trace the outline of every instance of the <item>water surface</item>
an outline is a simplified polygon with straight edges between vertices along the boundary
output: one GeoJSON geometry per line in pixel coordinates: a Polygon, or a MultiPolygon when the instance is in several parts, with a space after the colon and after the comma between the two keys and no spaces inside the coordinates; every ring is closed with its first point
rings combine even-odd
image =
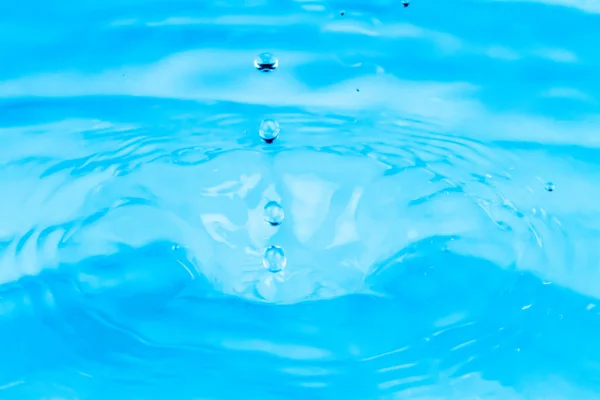
{"type": "Polygon", "coordinates": [[[0,399],[360,399],[595,399],[600,397],[600,273],[599,219],[600,141],[598,54],[600,7],[590,1],[412,1],[407,8],[397,1],[180,0],[30,1],[0,4],[0,188],[0,399]],[[285,249],[285,268],[273,274],[263,264],[264,250],[271,245],[285,249]],[[258,134],[262,120],[278,122],[279,138],[267,145],[258,134]],[[280,204],[286,216],[279,225],[265,222],[265,205],[272,200],[280,204]],[[254,59],[265,51],[279,59],[276,71],[257,72],[254,59]]]}

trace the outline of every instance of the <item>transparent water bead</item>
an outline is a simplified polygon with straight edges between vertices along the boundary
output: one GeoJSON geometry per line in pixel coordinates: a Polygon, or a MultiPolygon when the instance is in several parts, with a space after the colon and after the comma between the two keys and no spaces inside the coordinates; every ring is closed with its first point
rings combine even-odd
{"type": "Polygon", "coordinates": [[[262,139],[267,143],[272,143],[279,135],[280,129],[279,124],[276,120],[266,119],[261,122],[259,129],[259,134],[262,139]]]}
{"type": "Polygon", "coordinates": [[[545,186],[545,190],[549,192],[550,192],[554,191],[555,187],[555,185],[551,182],[547,182],[545,186]]]}
{"type": "Polygon", "coordinates": [[[283,222],[284,216],[284,211],[282,207],[278,202],[274,201],[269,201],[264,208],[264,218],[266,222],[273,226],[278,226],[283,222]]]}
{"type": "Polygon", "coordinates": [[[284,251],[281,247],[275,246],[270,246],[265,250],[263,258],[263,264],[266,269],[272,273],[276,273],[281,271],[285,268],[287,261],[284,251]]]}
{"type": "Polygon", "coordinates": [[[255,68],[262,72],[267,72],[274,71],[278,66],[278,59],[270,53],[266,52],[262,53],[255,58],[254,63],[255,68]]]}
{"type": "Polygon", "coordinates": [[[402,0],[402,4],[404,7],[408,7],[410,3],[410,1],[408,0],[402,0]]]}

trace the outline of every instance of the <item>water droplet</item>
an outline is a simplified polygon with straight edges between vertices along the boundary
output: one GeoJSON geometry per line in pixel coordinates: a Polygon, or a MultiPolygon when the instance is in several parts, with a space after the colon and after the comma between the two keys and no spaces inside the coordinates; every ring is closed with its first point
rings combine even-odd
{"type": "Polygon", "coordinates": [[[345,14],[345,11],[341,11],[340,14],[342,16],[346,15],[345,14]]]}
{"type": "Polygon", "coordinates": [[[356,87],[356,92],[360,92],[361,91],[357,88],[356,87]]]}
{"type": "Polygon", "coordinates": [[[408,7],[410,3],[410,1],[408,0],[402,0],[402,4],[404,7],[408,7]]]}
{"type": "Polygon", "coordinates": [[[264,218],[266,222],[273,226],[278,226],[283,222],[284,216],[284,211],[280,204],[275,201],[269,201],[264,208],[264,218]]]}
{"type": "Polygon", "coordinates": [[[274,120],[268,119],[262,121],[260,125],[259,132],[260,137],[267,143],[272,143],[279,135],[280,130],[279,123],[274,120]]]}
{"type": "Polygon", "coordinates": [[[263,266],[271,272],[276,273],[282,271],[285,267],[287,262],[284,251],[281,247],[275,246],[270,246],[265,250],[263,258],[263,266]]]}
{"type": "Polygon", "coordinates": [[[549,192],[550,192],[554,191],[555,187],[555,185],[551,182],[547,182],[545,186],[545,190],[549,192]]]}
{"type": "Polygon", "coordinates": [[[275,70],[278,66],[278,62],[277,58],[270,53],[262,53],[256,57],[254,61],[254,65],[259,71],[264,72],[269,72],[275,70]]]}

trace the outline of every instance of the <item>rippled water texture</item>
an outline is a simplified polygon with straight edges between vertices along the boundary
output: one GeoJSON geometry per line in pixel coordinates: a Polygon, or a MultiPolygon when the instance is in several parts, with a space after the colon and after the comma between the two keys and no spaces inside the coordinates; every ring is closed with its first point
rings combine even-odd
{"type": "Polygon", "coordinates": [[[181,0],[8,1],[0,4],[0,398],[7,400],[68,399],[114,400],[287,399],[583,400],[600,398],[600,204],[599,40],[600,7],[595,1],[547,0],[515,1],[413,0],[407,8],[399,1],[181,0]],[[267,51],[278,60],[276,67],[254,67],[256,56],[267,51]],[[282,208],[264,209],[272,201],[282,208]]]}

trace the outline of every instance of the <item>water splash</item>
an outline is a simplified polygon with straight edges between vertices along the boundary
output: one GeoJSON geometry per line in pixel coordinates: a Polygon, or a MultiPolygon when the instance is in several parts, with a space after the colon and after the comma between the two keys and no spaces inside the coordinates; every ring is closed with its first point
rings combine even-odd
{"type": "Polygon", "coordinates": [[[281,398],[282,394],[311,398],[597,398],[600,350],[593,334],[598,330],[598,259],[596,119],[586,113],[599,92],[592,79],[580,88],[595,54],[581,37],[594,41],[593,14],[556,12],[532,4],[537,24],[527,35],[506,28],[500,37],[489,27],[531,25],[526,7],[498,2],[470,3],[468,15],[455,12],[455,2],[417,8],[398,21],[398,3],[379,1],[349,4],[343,19],[336,12],[342,3],[297,2],[287,8],[272,2],[250,2],[242,10],[227,4],[158,4],[135,9],[109,2],[96,11],[90,2],[24,18],[20,9],[6,9],[4,54],[14,54],[14,62],[0,66],[0,180],[4,188],[0,201],[0,341],[0,397],[10,400],[36,398],[281,398]],[[267,77],[255,74],[247,60],[267,42],[285,62],[285,68],[267,77]],[[285,140],[268,147],[255,138],[258,119],[274,114],[285,129],[285,140]],[[287,268],[274,274],[263,266],[264,249],[273,243],[286,250],[287,268]],[[265,222],[264,199],[276,199],[285,205],[285,223],[274,229],[265,222]],[[561,186],[549,195],[539,176],[550,177],[561,186]],[[553,34],[558,23],[571,29],[559,41],[553,34]],[[535,69],[535,85],[523,85],[530,72],[535,69]],[[50,35],[30,35],[43,27],[50,35]],[[38,57],[48,51],[57,57],[38,57]]]}
{"type": "Polygon", "coordinates": [[[285,254],[282,248],[277,246],[270,246],[265,250],[263,258],[263,264],[266,269],[273,273],[281,272],[285,268],[287,261],[285,254]]]}
{"type": "Polygon", "coordinates": [[[279,63],[277,58],[270,53],[262,53],[255,58],[254,63],[255,68],[262,72],[268,72],[273,71],[278,68],[279,63]]]}
{"type": "Polygon", "coordinates": [[[275,201],[269,201],[264,208],[264,215],[265,221],[269,224],[273,226],[278,226],[283,222],[284,216],[284,211],[280,204],[275,201]]]}
{"type": "Polygon", "coordinates": [[[259,129],[259,134],[262,139],[267,143],[271,143],[275,141],[278,137],[280,132],[280,127],[278,122],[274,120],[270,119],[266,119],[261,122],[259,129]]]}

